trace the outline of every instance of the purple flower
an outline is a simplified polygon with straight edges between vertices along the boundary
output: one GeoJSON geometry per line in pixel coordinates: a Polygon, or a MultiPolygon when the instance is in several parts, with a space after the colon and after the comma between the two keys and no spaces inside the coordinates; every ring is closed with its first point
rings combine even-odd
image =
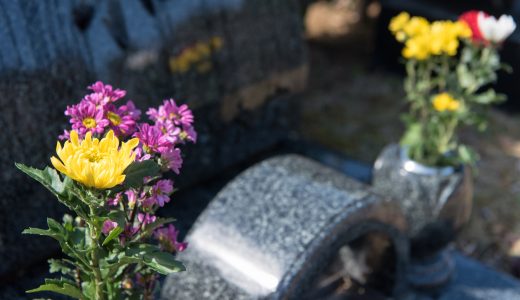
{"type": "Polygon", "coordinates": [[[134,134],[140,141],[142,145],[144,151],[148,153],[163,153],[169,151],[173,144],[169,141],[167,136],[163,134],[161,130],[155,126],[144,123],[138,126],[138,131],[134,134]]]}
{"type": "Polygon", "coordinates": [[[107,84],[107,85],[100,81],[96,82],[87,88],[91,90],[95,93],[90,94],[93,100],[97,101],[99,104],[104,105],[118,100],[126,95],[126,91],[118,89],[114,90],[112,86],[107,84]]]}
{"type": "Polygon", "coordinates": [[[181,129],[170,122],[166,122],[168,123],[156,123],[155,126],[160,129],[160,130],[166,137],[171,144],[174,145],[180,142],[181,142],[180,133],[181,135],[181,129]]]}
{"type": "Polygon", "coordinates": [[[128,190],[124,192],[127,197],[128,201],[128,205],[131,209],[132,208],[134,207],[136,202],[137,202],[137,193],[135,191],[131,190],[128,190]]]}
{"type": "Polygon", "coordinates": [[[180,132],[179,136],[180,138],[183,142],[188,141],[195,143],[196,143],[197,139],[197,134],[194,128],[195,127],[190,126],[188,127],[183,127],[183,130],[180,132]]]}
{"type": "Polygon", "coordinates": [[[69,140],[70,138],[70,132],[68,130],[64,130],[64,133],[63,134],[58,136],[59,139],[62,140],[69,140]]]}
{"type": "Polygon", "coordinates": [[[182,166],[183,161],[181,155],[181,150],[177,148],[172,148],[172,149],[166,152],[161,155],[161,163],[169,169],[178,174],[180,173],[180,170],[182,166]]]}
{"type": "Polygon", "coordinates": [[[108,104],[105,109],[106,115],[106,119],[108,119],[110,123],[110,126],[118,136],[128,136],[133,134],[136,130],[137,126],[137,122],[140,116],[140,112],[135,106],[132,101],[128,101],[126,105],[118,107],[112,104],[108,104]]]}
{"type": "Polygon", "coordinates": [[[104,118],[104,113],[103,109],[98,109],[94,103],[88,101],[82,100],[78,105],[68,106],[65,112],[65,115],[70,116],[70,123],[72,124],[72,128],[78,132],[80,136],[84,136],[89,131],[95,134],[102,134],[107,126],[109,125],[109,121],[104,118]]]}
{"type": "Polygon", "coordinates": [[[151,155],[147,153],[145,153],[142,147],[138,147],[134,149],[134,152],[136,156],[135,159],[137,161],[142,161],[149,160],[151,157],[151,155]]]}
{"type": "Polygon", "coordinates": [[[115,222],[110,220],[106,220],[103,224],[102,230],[103,234],[108,235],[112,230],[118,226],[119,225],[115,222]]]}
{"type": "Polygon", "coordinates": [[[150,108],[147,113],[151,120],[161,124],[170,122],[177,126],[191,126],[194,120],[193,114],[186,104],[178,106],[172,98],[168,100],[164,100],[162,105],[157,109],[153,108],[150,108]]]}
{"type": "Polygon", "coordinates": [[[111,198],[107,199],[107,204],[110,206],[117,206],[120,202],[122,198],[122,193],[117,193],[114,198],[111,198]]]}
{"type": "Polygon", "coordinates": [[[157,229],[154,233],[154,237],[159,241],[160,248],[164,251],[173,252],[181,252],[185,250],[188,244],[184,242],[178,242],[177,239],[179,231],[171,224],[168,225],[170,226],[157,229]]]}
{"type": "Polygon", "coordinates": [[[156,216],[148,214],[149,213],[143,214],[144,213],[139,213],[137,217],[138,217],[138,221],[144,226],[145,226],[152,223],[156,221],[156,216]]]}
{"type": "Polygon", "coordinates": [[[170,200],[169,196],[173,191],[173,181],[165,179],[164,180],[160,180],[152,187],[151,192],[151,196],[147,199],[153,199],[153,202],[158,204],[162,208],[166,202],[167,204],[170,200]]]}
{"type": "Polygon", "coordinates": [[[139,227],[135,227],[129,224],[127,224],[123,232],[119,237],[120,243],[123,247],[124,246],[127,240],[132,238],[139,230],[139,227]]]}

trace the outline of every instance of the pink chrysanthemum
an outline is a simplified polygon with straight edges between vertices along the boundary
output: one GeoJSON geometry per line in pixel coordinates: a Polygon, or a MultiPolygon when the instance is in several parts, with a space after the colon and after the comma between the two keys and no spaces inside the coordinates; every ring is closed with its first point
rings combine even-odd
{"type": "Polygon", "coordinates": [[[108,235],[110,232],[111,231],[119,225],[115,222],[110,220],[106,220],[103,224],[102,230],[103,234],[108,235]]]}
{"type": "Polygon", "coordinates": [[[70,116],[70,122],[72,125],[72,129],[76,130],[80,136],[86,135],[86,132],[91,132],[94,134],[102,134],[107,126],[109,125],[109,121],[104,118],[104,112],[102,109],[98,109],[94,103],[82,100],[78,105],[68,106],[65,112],[65,115],[70,116]]]}
{"type": "Polygon", "coordinates": [[[140,116],[140,112],[135,106],[132,101],[128,101],[126,105],[118,107],[112,104],[108,104],[105,109],[105,117],[109,120],[110,124],[110,128],[119,136],[128,136],[133,134],[136,130],[137,126],[137,122],[140,116]]]}
{"type": "Polygon", "coordinates": [[[170,199],[169,195],[173,192],[173,181],[165,179],[164,180],[160,180],[152,187],[151,192],[151,196],[147,199],[153,199],[153,202],[160,206],[161,207],[163,207],[165,203],[169,203],[170,199]]]}
{"type": "Polygon", "coordinates": [[[145,123],[138,126],[138,130],[135,135],[140,141],[142,145],[143,149],[146,153],[163,153],[169,151],[173,145],[169,140],[168,136],[164,135],[162,131],[158,128],[145,123]]]}
{"type": "Polygon", "coordinates": [[[172,252],[181,252],[186,249],[188,244],[184,242],[178,242],[177,238],[178,238],[179,231],[171,224],[167,227],[160,228],[155,231],[154,236],[159,242],[160,248],[165,251],[172,252]]]}
{"type": "Polygon", "coordinates": [[[171,150],[166,152],[161,155],[161,164],[167,168],[168,169],[178,174],[180,173],[180,170],[182,166],[183,160],[181,156],[181,150],[177,148],[172,148],[171,150]]]}
{"type": "Polygon", "coordinates": [[[113,87],[100,81],[96,82],[87,88],[91,90],[95,93],[90,94],[93,100],[99,101],[99,104],[104,105],[114,102],[122,98],[126,95],[126,91],[118,89],[113,89],[113,87]],[[92,95],[96,93],[98,95],[92,95]]]}
{"type": "Polygon", "coordinates": [[[177,126],[191,126],[194,120],[192,112],[185,103],[178,107],[174,99],[170,99],[168,100],[164,100],[162,105],[157,109],[151,107],[147,112],[151,120],[155,121],[155,122],[160,124],[170,122],[177,126]]]}
{"type": "Polygon", "coordinates": [[[196,143],[197,139],[197,134],[193,126],[184,126],[179,135],[179,138],[184,142],[189,141],[195,143],[196,143]]]}

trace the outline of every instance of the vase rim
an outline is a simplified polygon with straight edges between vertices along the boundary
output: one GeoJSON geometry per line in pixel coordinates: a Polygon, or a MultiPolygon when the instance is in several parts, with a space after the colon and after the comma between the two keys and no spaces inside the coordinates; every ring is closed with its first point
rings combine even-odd
{"type": "Polygon", "coordinates": [[[404,170],[410,173],[429,176],[449,176],[455,173],[459,169],[452,166],[438,167],[434,167],[425,165],[414,160],[409,157],[408,154],[407,147],[401,146],[400,149],[400,159],[404,170]]]}

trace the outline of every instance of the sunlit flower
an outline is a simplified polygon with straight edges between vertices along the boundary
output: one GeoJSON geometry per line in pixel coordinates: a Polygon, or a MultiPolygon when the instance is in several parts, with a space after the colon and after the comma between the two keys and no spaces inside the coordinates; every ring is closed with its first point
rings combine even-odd
{"type": "Polygon", "coordinates": [[[173,181],[165,179],[164,180],[160,180],[152,187],[151,191],[151,195],[148,199],[161,207],[163,207],[166,202],[167,204],[170,200],[169,196],[173,191],[173,181]]]}
{"type": "Polygon", "coordinates": [[[154,126],[145,123],[138,126],[138,130],[135,135],[141,143],[143,148],[146,153],[163,153],[169,151],[173,146],[172,142],[168,138],[158,127],[154,126]]]}
{"type": "Polygon", "coordinates": [[[147,113],[149,115],[150,119],[158,123],[164,123],[171,122],[177,126],[191,126],[194,120],[193,114],[186,104],[178,106],[173,98],[168,100],[164,100],[162,105],[157,109],[151,107],[147,113]]]}
{"type": "Polygon", "coordinates": [[[458,110],[460,106],[460,102],[453,98],[449,93],[444,92],[434,96],[432,100],[432,103],[435,109],[436,110],[440,112],[447,111],[454,111],[458,110]]]}
{"type": "Polygon", "coordinates": [[[112,104],[106,105],[106,118],[110,123],[109,125],[111,129],[113,129],[118,136],[128,136],[133,134],[136,130],[137,126],[137,122],[140,116],[140,110],[137,109],[132,101],[128,101],[126,105],[118,107],[112,104]]]}
{"type": "Polygon", "coordinates": [[[172,149],[162,154],[160,159],[161,165],[165,166],[167,169],[171,170],[177,174],[179,174],[182,166],[183,161],[181,155],[181,150],[177,148],[172,148],[172,149]]]}
{"type": "Polygon", "coordinates": [[[155,231],[154,236],[159,242],[160,248],[165,251],[172,252],[181,252],[185,250],[188,244],[184,242],[178,242],[177,240],[179,232],[172,224],[168,224],[170,225],[167,227],[160,228],[155,231]]]}
{"type": "Polygon", "coordinates": [[[179,134],[180,139],[185,142],[185,141],[189,141],[195,143],[196,143],[197,139],[197,133],[193,127],[191,126],[187,126],[189,127],[183,127],[183,128],[179,134]]]}
{"type": "Polygon", "coordinates": [[[389,30],[394,33],[396,33],[402,31],[404,27],[410,19],[410,15],[406,12],[401,12],[400,14],[392,18],[389,25],[389,30]]]}
{"type": "Polygon", "coordinates": [[[404,32],[408,37],[413,37],[427,33],[429,30],[430,23],[425,18],[421,17],[414,16],[405,24],[404,25],[402,29],[404,32]]]}
{"type": "Polygon", "coordinates": [[[88,87],[88,89],[92,90],[94,93],[99,95],[100,96],[99,101],[99,103],[103,105],[114,102],[122,98],[126,95],[126,91],[118,89],[113,89],[113,87],[100,81],[95,82],[95,83],[88,87]]]}
{"type": "Polygon", "coordinates": [[[420,35],[410,39],[406,41],[405,46],[402,51],[403,58],[411,59],[424,60],[430,57],[430,40],[428,36],[424,35],[420,35]]]}
{"type": "Polygon", "coordinates": [[[111,129],[103,139],[99,140],[91,137],[91,133],[88,131],[84,139],[80,142],[77,131],[70,131],[70,140],[66,141],[63,146],[57,141],[56,151],[58,158],[51,156],[51,161],[54,167],[59,171],[72,179],[81,183],[88,187],[103,189],[111,188],[123,182],[125,178],[124,171],[134,160],[135,156],[131,151],[138,145],[139,140],[135,138],[121,144],[111,129]]]}
{"type": "Polygon", "coordinates": [[[70,122],[72,125],[72,129],[77,131],[80,136],[84,136],[87,132],[91,132],[95,134],[102,134],[107,126],[109,125],[109,121],[104,117],[104,111],[96,106],[94,103],[88,101],[82,100],[79,104],[67,107],[65,114],[70,117],[70,122]]]}

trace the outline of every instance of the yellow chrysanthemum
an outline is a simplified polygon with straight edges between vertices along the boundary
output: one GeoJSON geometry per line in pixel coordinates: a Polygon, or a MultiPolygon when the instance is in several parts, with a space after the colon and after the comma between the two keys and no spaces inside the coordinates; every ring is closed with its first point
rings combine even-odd
{"type": "Polygon", "coordinates": [[[410,39],[406,41],[405,46],[402,51],[403,58],[411,59],[423,60],[430,57],[430,41],[427,35],[421,35],[410,39]]]}
{"type": "Polygon", "coordinates": [[[470,38],[472,37],[472,33],[471,29],[467,24],[466,22],[458,21],[454,23],[455,29],[456,30],[459,37],[462,38],[470,38]]]}
{"type": "Polygon", "coordinates": [[[458,110],[460,106],[460,102],[453,98],[449,93],[444,92],[434,96],[432,100],[433,107],[438,111],[440,112],[447,111],[454,111],[458,110]]]}
{"type": "Polygon", "coordinates": [[[90,131],[87,133],[84,140],[80,141],[76,131],[70,131],[70,139],[64,143],[63,147],[57,141],[56,152],[59,159],[53,156],[51,160],[52,165],[59,171],[72,179],[81,183],[88,187],[100,189],[108,189],[122,183],[125,179],[124,171],[134,160],[136,155],[131,152],[140,143],[137,138],[132,139],[125,143],[120,144],[118,139],[111,130],[103,139],[99,140],[96,138],[92,139],[90,131]]]}
{"type": "Polygon", "coordinates": [[[389,30],[394,33],[401,31],[409,20],[410,19],[410,15],[406,12],[401,12],[400,14],[392,18],[389,25],[389,30]]]}
{"type": "Polygon", "coordinates": [[[405,34],[409,37],[413,37],[421,35],[428,33],[430,28],[430,24],[425,18],[421,17],[414,16],[404,25],[403,30],[405,34]]]}

